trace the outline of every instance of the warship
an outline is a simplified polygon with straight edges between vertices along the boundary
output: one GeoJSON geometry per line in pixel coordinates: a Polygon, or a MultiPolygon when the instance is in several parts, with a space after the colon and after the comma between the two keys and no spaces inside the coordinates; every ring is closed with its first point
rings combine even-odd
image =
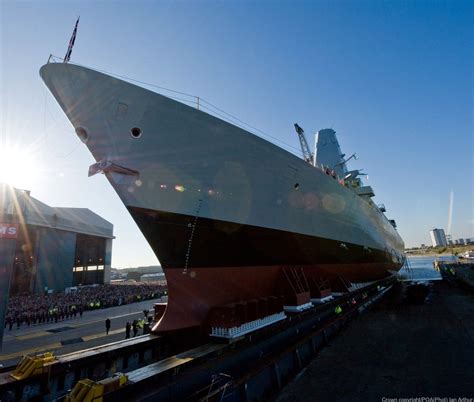
{"type": "Polygon", "coordinates": [[[348,170],[345,155],[341,152],[334,129],[325,129],[318,131],[314,152],[310,152],[302,127],[294,124],[304,152],[302,158],[238,126],[197,108],[107,74],[69,63],[50,62],[41,68],[40,75],[73,126],[77,135],[89,150],[96,162],[89,169],[89,175],[104,174],[128,210],[159,259],[167,279],[169,299],[165,314],[154,329],[159,332],[202,326],[213,307],[249,300],[259,300],[281,294],[283,282],[294,282],[304,294],[315,275],[341,278],[349,287],[387,277],[400,269],[405,260],[403,242],[396,229],[395,221],[387,219],[384,206],[373,203],[373,188],[363,185],[359,170],[348,170]]]}

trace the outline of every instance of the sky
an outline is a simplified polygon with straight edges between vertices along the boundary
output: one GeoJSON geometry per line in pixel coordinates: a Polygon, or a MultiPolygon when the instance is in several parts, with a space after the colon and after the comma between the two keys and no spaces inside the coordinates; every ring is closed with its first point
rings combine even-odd
{"type": "Polygon", "coordinates": [[[474,237],[473,25],[473,2],[464,1],[106,1],[19,1],[0,0],[0,173],[0,178],[14,178],[14,186],[30,189],[32,196],[52,206],[89,208],[114,224],[113,267],[156,265],[158,260],[104,176],[87,177],[88,167],[94,160],[39,77],[38,71],[51,54],[64,57],[76,18],[81,17],[71,62],[200,96],[296,150],[300,146],[292,124],[297,122],[305,129],[311,148],[316,130],[328,127],[336,129],[342,150],[348,155],[356,152],[359,158],[350,164],[350,168],[363,168],[369,175],[366,183],[375,189],[375,202],[385,204],[388,217],[397,221],[399,231],[407,246],[429,244],[429,230],[435,227],[447,228],[450,192],[453,191],[452,237],[474,237]],[[23,154],[20,158],[11,148],[23,154]]]}

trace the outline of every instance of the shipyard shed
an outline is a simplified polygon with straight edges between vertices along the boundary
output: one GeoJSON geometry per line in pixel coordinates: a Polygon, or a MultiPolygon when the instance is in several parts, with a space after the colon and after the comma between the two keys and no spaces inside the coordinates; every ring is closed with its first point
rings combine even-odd
{"type": "Polygon", "coordinates": [[[41,293],[49,291],[60,292],[69,287],[80,285],[109,283],[113,233],[113,225],[89,209],[83,208],[52,207],[31,196],[30,192],[0,184],[0,243],[5,245],[8,239],[12,251],[8,260],[1,263],[11,271],[10,294],[29,293],[41,293]]]}

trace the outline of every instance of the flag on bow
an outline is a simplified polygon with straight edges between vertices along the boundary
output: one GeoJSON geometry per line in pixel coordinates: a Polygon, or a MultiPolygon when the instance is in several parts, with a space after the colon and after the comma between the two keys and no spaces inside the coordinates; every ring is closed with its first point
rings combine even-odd
{"type": "Polygon", "coordinates": [[[71,37],[67,51],[65,56],[63,62],[66,63],[70,60],[71,52],[72,54],[72,49],[74,45],[76,37],[77,29],[80,17],[78,17],[71,37]]]}

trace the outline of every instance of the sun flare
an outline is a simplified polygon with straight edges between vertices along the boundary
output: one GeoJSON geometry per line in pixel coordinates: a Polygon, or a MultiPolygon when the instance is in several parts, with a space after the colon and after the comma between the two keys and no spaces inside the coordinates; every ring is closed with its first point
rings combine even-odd
{"type": "Polygon", "coordinates": [[[0,159],[2,167],[0,170],[0,183],[5,183],[18,188],[29,189],[34,183],[36,176],[37,168],[32,154],[26,149],[21,149],[20,147],[12,146],[4,146],[0,145],[0,159]]]}

